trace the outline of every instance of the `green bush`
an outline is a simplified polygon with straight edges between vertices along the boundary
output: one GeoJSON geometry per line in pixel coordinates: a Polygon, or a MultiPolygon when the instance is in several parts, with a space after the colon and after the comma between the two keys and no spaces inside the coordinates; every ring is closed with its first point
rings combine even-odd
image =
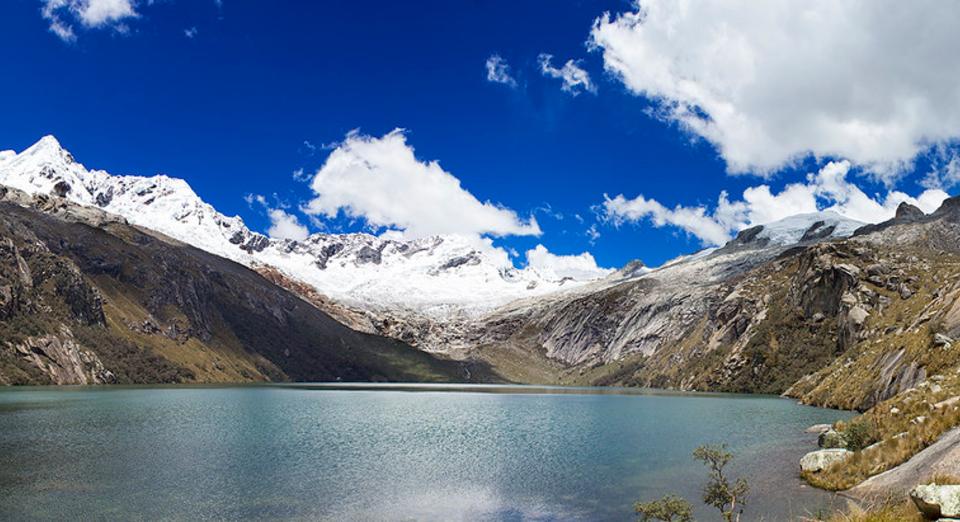
{"type": "Polygon", "coordinates": [[[635,510],[639,517],[639,522],[650,522],[654,521],[671,522],[692,522],[692,506],[684,499],[674,495],[666,495],[660,499],[648,502],[639,502],[635,503],[635,510]]]}
{"type": "Polygon", "coordinates": [[[847,442],[847,449],[853,451],[859,451],[877,441],[877,431],[872,421],[868,419],[858,419],[850,424],[845,431],[844,436],[847,442]]]}

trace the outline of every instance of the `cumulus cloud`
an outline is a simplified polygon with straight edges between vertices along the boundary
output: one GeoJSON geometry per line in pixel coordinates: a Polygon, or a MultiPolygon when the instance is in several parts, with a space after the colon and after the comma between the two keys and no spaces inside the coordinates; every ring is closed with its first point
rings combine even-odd
{"type": "Polygon", "coordinates": [[[527,266],[535,270],[548,279],[558,280],[568,277],[578,280],[588,280],[600,278],[612,272],[612,269],[599,267],[594,257],[587,251],[577,255],[555,255],[540,243],[534,248],[526,252],[527,266]]]}
{"type": "Polygon", "coordinates": [[[138,17],[134,0],[42,0],[43,4],[41,10],[42,16],[50,23],[49,30],[65,41],[76,41],[76,34],[73,24],[78,23],[86,29],[111,28],[121,32],[126,31],[126,27],[122,22],[127,19],[138,17]]]}
{"type": "Polygon", "coordinates": [[[543,53],[538,56],[538,60],[542,74],[545,76],[562,80],[561,90],[575,96],[584,91],[596,94],[597,90],[588,73],[580,67],[578,61],[572,60],[568,60],[561,68],[557,68],[552,65],[553,55],[543,53]]]}
{"type": "Polygon", "coordinates": [[[184,35],[189,39],[191,39],[195,38],[198,33],[198,29],[194,26],[191,27],[184,30],[184,35]]]}
{"type": "Polygon", "coordinates": [[[267,232],[270,237],[282,239],[303,240],[309,236],[309,229],[298,220],[297,216],[290,214],[283,210],[278,208],[271,208],[267,210],[271,223],[267,232]]]}
{"type": "Polygon", "coordinates": [[[716,245],[724,243],[729,237],[728,229],[721,224],[712,216],[708,215],[706,208],[702,206],[694,207],[684,207],[679,205],[672,209],[666,207],[654,199],[647,199],[642,194],[632,199],[627,199],[622,194],[610,199],[606,194],[603,206],[607,218],[617,224],[624,222],[637,222],[649,217],[655,227],[671,226],[678,227],[701,240],[706,245],[716,245]]]}
{"type": "Polygon", "coordinates": [[[485,64],[487,73],[487,81],[507,85],[511,87],[516,87],[518,82],[510,75],[509,66],[505,60],[497,54],[493,54],[487,59],[485,64]]]}
{"type": "Polygon", "coordinates": [[[900,203],[905,202],[915,205],[928,213],[936,210],[949,195],[939,188],[928,189],[915,197],[896,190],[888,191],[883,198],[870,196],[846,178],[851,166],[849,161],[829,162],[816,173],[809,174],[804,182],[789,184],[776,194],[766,184],[747,188],[739,200],[731,200],[725,191],[720,194],[715,207],[711,210],[704,205],[667,207],[654,199],[647,199],[642,194],[630,200],[621,194],[611,198],[605,194],[601,210],[605,219],[616,224],[649,220],[656,227],[676,227],[699,239],[704,246],[722,245],[738,231],[751,226],[773,222],[793,215],[828,210],[852,219],[869,223],[876,223],[892,218],[900,203]]]}
{"type": "Polygon", "coordinates": [[[267,235],[273,238],[280,239],[302,240],[307,238],[310,233],[308,228],[299,221],[298,217],[289,213],[284,210],[285,204],[280,204],[276,207],[272,207],[263,195],[255,194],[248,194],[245,198],[246,203],[252,206],[256,204],[262,207],[266,212],[271,224],[267,231],[267,235]]]}
{"type": "Polygon", "coordinates": [[[960,136],[960,54],[953,51],[960,46],[960,4],[923,0],[907,3],[892,0],[814,1],[772,0],[757,2],[746,0],[639,0],[633,11],[613,16],[608,13],[595,20],[588,44],[602,51],[605,68],[619,78],[630,91],[655,101],[657,115],[713,143],[731,171],[768,174],[809,155],[848,159],[889,183],[931,145],[960,136]]]}
{"type": "Polygon", "coordinates": [[[488,201],[482,202],[461,186],[459,179],[442,169],[438,161],[421,161],[415,156],[413,148],[408,145],[403,130],[397,129],[379,138],[353,132],[330,154],[321,168],[316,172],[310,185],[316,196],[302,207],[309,214],[334,218],[341,212],[350,218],[363,218],[370,226],[402,229],[411,237],[436,234],[489,235],[497,236],[518,235],[540,235],[541,231],[534,217],[523,220],[512,210],[488,201]]]}

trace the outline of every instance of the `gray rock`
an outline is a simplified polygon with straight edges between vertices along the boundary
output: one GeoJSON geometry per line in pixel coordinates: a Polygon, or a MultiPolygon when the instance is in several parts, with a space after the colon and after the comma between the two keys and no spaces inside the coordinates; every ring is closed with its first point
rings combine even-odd
{"type": "Polygon", "coordinates": [[[899,289],[899,294],[902,299],[908,299],[913,296],[914,292],[909,287],[905,285],[901,285],[899,289]]]}
{"type": "Polygon", "coordinates": [[[470,252],[468,254],[450,259],[439,266],[438,270],[442,271],[451,269],[467,265],[465,266],[480,265],[481,260],[477,252],[470,252]]]}
{"type": "Polygon", "coordinates": [[[960,396],[956,396],[946,399],[934,404],[934,408],[937,409],[948,408],[960,402],[960,396]]]}
{"type": "Polygon", "coordinates": [[[269,244],[269,238],[260,234],[253,234],[240,248],[249,252],[259,252],[265,249],[269,244]]]}
{"type": "Polygon", "coordinates": [[[822,448],[828,449],[837,448],[846,448],[847,444],[847,440],[843,434],[833,429],[830,429],[820,434],[818,441],[818,445],[822,448]]]}
{"type": "Polygon", "coordinates": [[[861,326],[865,322],[869,314],[865,309],[859,306],[855,306],[849,311],[848,316],[850,320],[854,325],[861,326]]]}
{"type": "Polygon", "coordinates": [[[800,463],[801,471],[805,472],[816,473],[828,468],[837,463],[842,462],[854,454],[846,449],[837,449],[824,449],[815,451],[808,453],[801,458],[800,463]]]}
{"type": "Polygon", "coordinates": [[[933,342],[934,346],[946,347],[950,347],[954,341],[953,339],[941,333],[934,334],[934,338],[933,342]]]}
{"type": "Polygon", "coordinates": [[[363,246],[357,254],[357,263],[362,264],[371,263],[376,264],[380,264],[382,259],[381,252],[368,246],[363,246]]]}
{"type": "Polygon", "coordinates": [[[916,486],[910,493],[910,497],[926,519],[955,518],[960,517],[960,485],[940,485],[930,484],[916,486]]]}

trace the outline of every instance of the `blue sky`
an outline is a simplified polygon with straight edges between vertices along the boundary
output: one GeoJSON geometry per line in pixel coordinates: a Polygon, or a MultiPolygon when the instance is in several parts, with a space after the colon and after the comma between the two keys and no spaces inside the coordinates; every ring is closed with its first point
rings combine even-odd
{"type": "MultiPolygon", "coordinates": [[[[787,77],[779,63],[730,59],[717,74],[709,69],[730,55],[714,56],[699,69],[680,71],[656,64],[697,64],[717,42],[694,42],[708,22],[652,10],[643,28],[625,18],[637,10],[628,2],[257,2],[251,1],[11,0],[0,9],[0,47],[5,50],[0,95],[3,102],[0,148],[21,150],[46,134],[54,134],[84,165],[120,174],[166,174],[186,179],[202,197],[224,213],[241,215],[251,228],[264,231],[272,225],[266,207],[246,201],[248,194],[262,194],[270,207],[282,207],[312,231],[362,230],[364,219],[309,217],[297,207],[318,198],[309,181],[294,180],[295,169],[312,176],[353,129],[376,141],[399,127],[420,161],[435,161],[477,199],[512,210],[522,224],[533,215],[542,234],[500,236],[495,243],[522,253],[540,243],[559,255],[590,251],[601,266],[619,266],[636,257],[652,265],[717,241],[696,217],[698,207],[727,234],[768,214],[742,206],[733,222],[715,213],[721,190],[737,201],[745,189],[766,184],[775,196],[789,183],[814,183],[819,208],[835,205],[857,215],[883,216],[848,197],[853,185],[886,210],[891,189],[913,198],[931,189],[955,194],[953,143],[960,132],[960,119],[937,108],[960,98],[930,87],[951,77],[919,75],[902,86],[902,63],[868,72],[870,81],[898,85],[865,94],[845,77],[792,90],[768,79],[787,77]],[[814,127],[788,121],[791,102],[810,112],[841,115],[844,125],[814,127]],[[898,112],[891,102],[912,93],[914,89],[937,117],[929,126],[915,123],[916,110],[898,112]],[[834,160],[848,160],[841,190],[806,178],[834,160]],[[576,87],[566,91],[560,69],[570,59],[590,77],[595,93],[576,87]],[[691,30],[688,42],[655,35],[656,23],[669,14],[691,30]],[[511,81],[489,81],[486,64],[493,55],[501,57],[511,81]],[[130,11],[84,11],[104,1],[130,11]],[[552,55],[553,76],[540,65],[543,53],[552,55]],[[784,99],[756,106],[771,92],[783,93],[784,99]],[[891,136],[886,142],[864,142],[859,135],[891,136]],[[604,196],[625,195],[620,205],[604,205],[604,196]],[[867,125],[862,133],[844,134],[852,122],[867,125]],[[880,103],[892,108],[870,125],[880,103]],[[70,35],[50,30],[69,26],[70,35]],[[731,105],[737,117],[723,118],[731,105]],[[593,25],[607,11],[612,18],[593,25]]],[[[857,79],[857,71],[835,71],[839,57],[821,53],[801,78],[817,77],[820,70],[857,79]]],[[[852,68],[885,51],[847,47],[839,43],[852,68]]],[[[744,46],[765,38],[744,28],[744,46]]]]}

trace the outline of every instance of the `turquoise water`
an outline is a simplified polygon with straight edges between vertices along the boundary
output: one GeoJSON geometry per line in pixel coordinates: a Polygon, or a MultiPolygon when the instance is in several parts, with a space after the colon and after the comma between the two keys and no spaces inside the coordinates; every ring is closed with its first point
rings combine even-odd
{"type": "MultiPolygon", "coordinates": [[[[236,519],[354,520],[632,520],[632,502],[676,492],[696,501],[705,472],[689,455],[700,444],[725,442],[737,455],[733,473],[748,477],[754,491],[745,520],[778,520],[811,513],[832,503],[832,496],[803,486],[797,476],[797,460],[815,443],[803,428],[849,416],[842,412],[804,407],[779,398],[730,395],[625,394],[533,388],[471,387],[455,391],[440,387],[334,389],[321,386],[255,386],[243,387],[22,388],[0,391],[0,520],[213,520],[236,519]]],[[[714,513],[703,509],[699,518],[713,521],[714,513]]]]}

